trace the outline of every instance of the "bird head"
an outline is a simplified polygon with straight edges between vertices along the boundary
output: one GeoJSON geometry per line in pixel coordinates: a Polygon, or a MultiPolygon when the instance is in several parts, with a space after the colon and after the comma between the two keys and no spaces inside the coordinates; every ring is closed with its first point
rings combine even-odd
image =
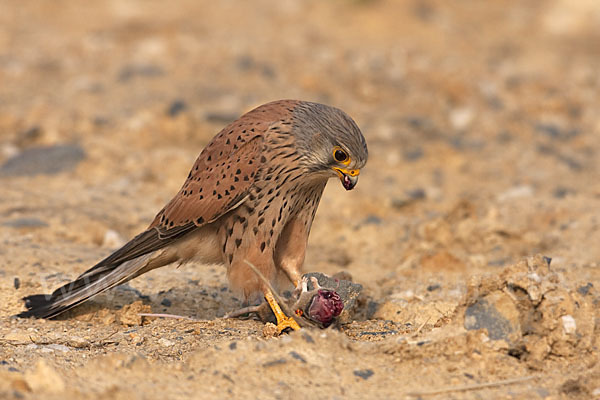
{"type": "Polygon", "coordinates": [[[294,130],[298,148],[303,157],[303,161],[308,173],[328,177],[338,177],[346,190],[352,190],[357,183],[361,168],[367,163],[368,151],[365,139],[355,122],[344,112],[336,108],[316,103],[302,102],[294,109],[294,130]]]}

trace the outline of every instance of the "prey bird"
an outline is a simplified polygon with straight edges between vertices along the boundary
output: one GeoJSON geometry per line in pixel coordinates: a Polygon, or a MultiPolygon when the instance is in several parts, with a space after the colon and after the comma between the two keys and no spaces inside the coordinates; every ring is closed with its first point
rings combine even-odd
{"type": "Polygon", "coordinates": [[[157,215],[148,228],[74,280],[57,289],[50,295],[33,295],[24,298],[27,311],[21,312],[20,317],[52,318],[96,295],[154,269],[173,263],[184,263],[194,260],[206,263],[225,264],[231,288],[249,299],[264,296],[276,318],[279,332],[289,328],[296,330],[300,328],[293,318],[283,313],[268,285],[249,268],[248,261],[256,266],[274,287],[283,280],[289,280],[299,288],[309,232],[325,186],[329,178],[338,177],[346,190],[353,189],[368,158],[366,141],[356,123],[345,113],[337,108],[305,101],[282,100],[265,104],[245,114],[219,132],[199,155],[180,190],[157,215]]]}

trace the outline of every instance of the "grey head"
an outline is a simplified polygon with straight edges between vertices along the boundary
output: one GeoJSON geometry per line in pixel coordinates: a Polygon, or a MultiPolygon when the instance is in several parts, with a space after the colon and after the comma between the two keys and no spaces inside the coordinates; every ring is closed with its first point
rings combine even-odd
{"type": "Polygon", "coordinates": [[[306,102],[300,102],[294,110],[293,115],[293,132],[299,153],[303,156],[302,161],[308,173],[329,178],[338,176],[346,190],[352,190],[357,182],[360,169],[364,167],[368,158],[368,151],[365,139],[357,125],[346,113],[339,109],[318,103],[306,102]]]}

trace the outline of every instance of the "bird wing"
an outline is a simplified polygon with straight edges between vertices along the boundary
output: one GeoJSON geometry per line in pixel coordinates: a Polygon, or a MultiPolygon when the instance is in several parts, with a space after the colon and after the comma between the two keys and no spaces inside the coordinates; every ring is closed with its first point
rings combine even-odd
{"type": "MultiPolygon", "coordinates": [[[[201,154],[196,161],[187,179],[181,189],[169,203],[158,213],[150,227],[158,230],[161,236],[167,237],[190,224],[200,226],[212,222],[239,205],[247,196],[256,178],[261,165],[266,159],[261,155],[264,145],[264,137],[259,135],[245,139],[239,135],[218,142],[235,142],[231,147],[236,146],[233,150],[211,143],[201,154]]],[[[224,139],[220,137],[215,139],[224,139]]]]}
{"type": "Polygon", "coordinates": [[[200,154],[181,189],[176,195],[157,215],[149,228],[156,228],[162,237],[166,238],[182,229],[186,229],[191,224],[199,226],[212,222],[238,206],[244,201],[260,172],[260,168],[267,160],[265,156],[266,132],[275,125],[280,132],[291,130],[290,119],[297,101],[279,101],[266,104],[251,111],[223,129],[200,154]]]}

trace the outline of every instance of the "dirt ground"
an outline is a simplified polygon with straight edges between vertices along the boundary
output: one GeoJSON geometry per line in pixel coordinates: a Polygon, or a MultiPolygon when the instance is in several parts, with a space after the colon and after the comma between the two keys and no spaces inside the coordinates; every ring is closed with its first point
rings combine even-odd
{"type": "Polygon", "coordinates": [[[596,0],[459,1],[427,0],[393,1],[182,1],[169,3],[152,0],[70,1],[7,0],[0,2],[0,303],[0,397],[9,399],[252,398],[490,398],[531,399],[600,398],[600,279],[600,114],[600,6],[596,0]],[[137,278],[54,321],[20,319],[12,316],[23,310],[22,296],[48,292],[82,272],[147,226],[155,214],[180,187],[199,151],[223,126],[254,106],[280,98],[312,100],[338,106],[354,117],[368,140],[370,159],[355,190],[347,193],[336,180],[329,183],[313,226],[305,268],[330,274],[344,270],[365,287],[352,320],[337,330],[306,330],[275,338],[263,336],[263,324],[253,320],[228,320],[221,317],[241,304],[228,289],[223,267],[196,265],[163,268],[137,278]],[[192,319],[141,318],[139,312],[176,314],[192,319]]]}

